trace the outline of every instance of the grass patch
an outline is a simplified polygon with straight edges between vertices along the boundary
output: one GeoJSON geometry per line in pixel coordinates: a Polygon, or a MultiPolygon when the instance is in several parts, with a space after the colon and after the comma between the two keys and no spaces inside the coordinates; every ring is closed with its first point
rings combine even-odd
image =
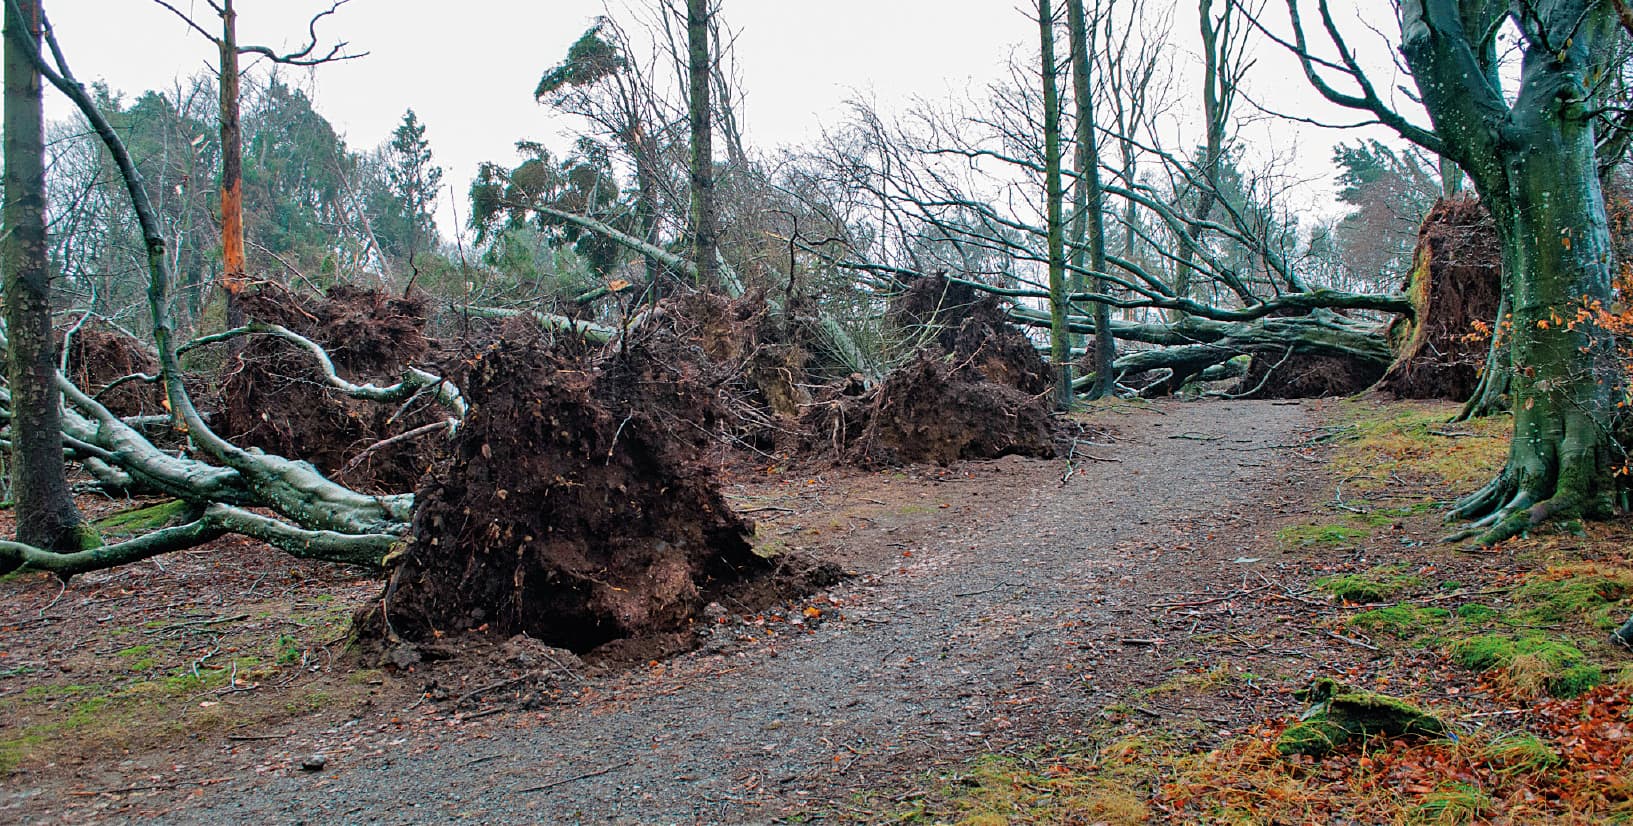
{"type": "Polygon", "coordinates": [[[1513,592],[1513,602],[1522,609],[1518,614],[1522,621],[1533,625],[1584,624],[1600,632],[1617,628],[1627,616],[1626,598],[1633,593],[1633,570],[1595,563],[1579,563],[1549,569],[1528,580],[1513,592]]]}
{"type": "Polygon", "coordinates": [[[1473,489],[1495,475],[1505,462],[1512,423],[1507,417],[1497,416],[1450,426],[1447,422],[1458,410],[1457,404],[1427,405],[1420,403],[1383,403],[1350,401],[1341,406],[1340,422],[1326,439],[1338,445],[1331,460],[1336,473],[1359,491],[1383,488],[1392,475],[1404,472],[1427,477],[1456,489],[1473,489]]]}
{"type": "Polygon", "coordinates": [[[1146,801],[1156,776],[1157,755],[1169,749],[1148,737],[1132,736],[1119,739],[1091,751],[1054,751],[1023,757],[993,755],[981,756],[960,771],[929,778],[929,788],[906,803],[862,798],[858,810],[847,814],[854,822],[941,823],[963,826],[1007,826],[1011,824],[1051,824],[1074,823],[1132,826],[1149,822],[1153,814],[1146,801]]]}
{"type": "Polygon", "coordinates": [[[1605,682],[1605,673],[1576,646],[1535,630],[1520,634],[1494,633],[1459,640],[1451,646],[1450,653],[1454,661],[1472,670],[1489,673],[1498,685],[1523,696],[1548,695],[1563,698],[1575,697],[1605,682]]]}
{"type": "Polygon", "coordinates": [[[1479,755],[1487,762],[1507,772],[1532,772],[1548,770],[1562,765],[1563,761],[1560,755],[1539,738],[1528,732],[1513,732],[1498,736],[1480,748],[1479,755]]]}
{"type": "Polygon", "coordinates": [[[1408,572],[1406,567],[1399,565],[1387,565],[1373,568],[1358,574],[1349,574],[1326,577],[1316,580],[1313,585],[1344,602],[1359,604],[1386,602],[1395,598],[1406,589],[1423,585],[1422,579],[1408,572]]]}
{"type": "Polygon", "coordinates": [[[1464,782],[1454,782],[1428,794],[1412,813],[1412,822],[1450,826],[1477,822],[1493,808],[1494,802],[1490,796],[1477,787],[1464,782]]]}

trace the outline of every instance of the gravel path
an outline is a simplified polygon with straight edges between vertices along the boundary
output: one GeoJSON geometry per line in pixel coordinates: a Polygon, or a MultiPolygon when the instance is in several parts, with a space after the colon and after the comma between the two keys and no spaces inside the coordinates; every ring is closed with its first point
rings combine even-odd
{"type": "Polygon", "coordinates": [[[1164,634],[1184,634],[1147,607],[1179,593],[1206,591],[1233,575],[1230,542],[1211,541],[1261,530],[1249,507],[1274,481],[1311,417],[1306,407],[1263,402],[1170,404],[1121,417],[1118,445],[1078,448],[1099,458],[1082,462],[1066,486],[1053,481],[1006,509],[1010,516],[904,552],[901,568],[860,578],[835,590],[844,617],[811,633],[725,654],[696,653],[637,674],[601,679],[580,703],[451,727],[441,742],[398,742],[382,756],[332,760],[326,772],[225,784],[190,810],[165,814],[171,823],[588,823],[639,824],[766,823],[811,801],[842,799],[849,790],[894,786],[920,769],[1021,743],[1069,737],[1128,689],[1159,673],[1165,663],[1164,634]]]}

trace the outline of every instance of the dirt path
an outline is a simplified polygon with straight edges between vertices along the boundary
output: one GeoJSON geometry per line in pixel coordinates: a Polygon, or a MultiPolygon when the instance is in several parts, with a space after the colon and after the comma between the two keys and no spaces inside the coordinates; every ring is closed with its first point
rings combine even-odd
{"type": "Polygon", "coordinates": [[[1147,684],[1171,658],[1168,642],[1184,635],[1184,626],[1164,626],[1151,604],[1242,576],[1232,559],[1266,532],[1250,504],[1265,498],[1312,416],[1303,406],[1256,402],[1166,405],[1121,416],[1119,444],[1078,449],[1099,458],[1082,462],[1066,486],[1058,483],[1063,463],[1037,463],[1032,472],[1056,477],[1015,503],[994,502],[1005,516],[921,547],[905,548],[898,568],[858,578],[833,592],[843,616],[812,633],[723,654],[697,653],[636,674],[599,680],[580,703],[467,723],[432,743],[377,737],[380,753],[337,755],[323,773],[268,776],[223,783],[189,809],[164,814],[165,822],[324,823],[374,822],[595,823],[660,824],[768,822],[791,810],[891,782],[931,766],[1022,743],[1069,737],[1132,686],[1147,684]]]}

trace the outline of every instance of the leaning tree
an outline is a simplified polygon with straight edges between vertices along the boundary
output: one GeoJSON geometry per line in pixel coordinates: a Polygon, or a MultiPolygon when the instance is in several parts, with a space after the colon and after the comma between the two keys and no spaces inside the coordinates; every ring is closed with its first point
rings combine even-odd
{"type": "Polygon", "coordinates": [[[1612,244],[1598,171],[1604,116],[1599,85],[1616,70],[1612,57],[1621,34],[1614,0],[1398,0],[1401,51],[1433,128],[1416,125],[1384,101],[1325,0],[1315,2],[1327,45],[1318,53],[1307,36],[1300,0],[1288,0],[1292,37],[1281,41],[1297,53],[1309,82],[1330,102],[1366,113],[1405,138],[1458,164],[1496,220],[1504,268],[1504,288],[1512,322],[1509,355],[1513,369],[1514,436],[1505,468],[1490,483],[1460,503],[1453,517],[1475,521],[1456,536],[1492,544],[1545,521],[1608,515],[1613,506],[1615,441],[1612,432],[1618,369],[1610,332],[1578,320],[1578,309],[1610,303],[1612,244]],[[1510,35],[1520,59],[1517,75],[1500,70],[1498,39],[1510,35]]]}

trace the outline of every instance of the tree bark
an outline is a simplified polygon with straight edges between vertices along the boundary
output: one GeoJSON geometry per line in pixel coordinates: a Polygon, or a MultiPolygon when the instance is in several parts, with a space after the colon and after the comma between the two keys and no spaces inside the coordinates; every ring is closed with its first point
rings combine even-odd
{"type": "Polygon", "coordinates": [[[222,34],[216,44],[219,51],[219,124],[222,156],[220,178],[221,235],[227,327],[236,327],[244,324],[245,318],[238,296],[246,282],[246,264],[243,204],[242,155],[242,136],[240,114],[240,75],[236,23],[237,17],[232,0],[223,0],[221,11],[222,34]]]}
{"type": "Polygon", "coordinates": [[[687,13],[689,57],[689,115],[691,138],[691,204],[692,244],[697,283],[704,288],[713,288],[718,277],[716,214],[713,173],[710,28],[709,24],[711,0],[687,0],[687,13]]]}
{"type": "MultiPolygon", "coordinates": [[[[39,44],[43,16],[39,0],[23,0],[5,9],[4,88],[4,221],[5,319],[9,338],[8,373],[11,407],[10,431],[13,493],[19,542],[52,550],[80,550],[94,534],[82,536],[85,528],[66,483],[60,399],[56,384],[57,361],[53,333],[46,213],[42,82],[21,40],[39,44]]],[[[15,561],[0,558],[0,571],[16,567],[15,561]]]]}
{"type": "Polygon", "coordinates": [[[1075,396],[1073,387],[1070,332],[1067,322],[1068,306],[1066,275],[1064,204],[1058,71],[1055,50],[1055,25],[1051,0],[1039,0],[1037,9],[1040,32],[1040,66],[1043,90],[1044,145],[1048,283],[1051,318],[1051,361],[1055,371],[1057,408],[1071,410],[1075,396]]]}
{"type": "MultiPolygon", "coordinates": [[[[1502,245],[1512,323],[1510,337],[1515,427],[1508,462],[1495,480],[1462,502],[1452,516],[1477,521],[1455,536],[1492,544],[1548,520],[1606,516],[1612,510],[1611,424],[1619,375],[1611,335],[1596,325],[1575,323],[1576,309],[1588,302],[1610,303],[1611,247],[1604,197],[1599,182],[1591,92],[1603,45],[1617,30],[1610,5],[1596,0],[1574,0],[1540,5],[1514,17],[1525,50],[1518,93],[1511,106],[1491,82],[1479,48],[1487,21],[1457,0],[1407,0],[1402,6],[1403,51],[1446,154],[1465,170],[1495,217],[1502,245]]],[[[1487,19],[1506,12],[1488,4],[1483,10],[1487,19]]]]}
{"type": "MultiPolygon", "coordinates": [[[[1089,34],[1083,0],[1067,0],[1076,114],[1077,173],[1076,220],[1074,231],[1077,270],[1082,270],[1085,241],[1087,246],[1088,267],[1093,273],[1093,292],[1104,295],[1107,291],[1104,216],[1104,193],[1100,176],[1099,152],[1092,87],[1089,34]]],[[[1114,395],[1116,383],[1116,340],[1111,328],[1111,306],[1105,302],[1096,302],[1094,306],[1095,327],[1094,366],[1095,382],[1087,395],[1092,400],[1114,395]]]]}

